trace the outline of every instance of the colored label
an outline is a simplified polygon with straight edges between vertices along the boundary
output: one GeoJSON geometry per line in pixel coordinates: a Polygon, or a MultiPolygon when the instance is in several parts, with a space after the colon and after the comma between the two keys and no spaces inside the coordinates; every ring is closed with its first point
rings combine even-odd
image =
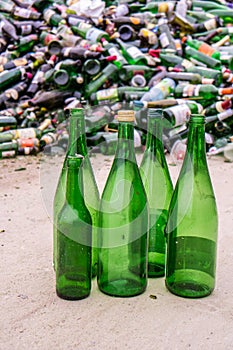
{"type": "Polygon", "coordinates": [[[216,50],[212,48],[212,47],[205,43],[202,43],[198,49],[198,51],[206,55],[211,56],[212,56],[212,55],[215,51],[216,50]]]}

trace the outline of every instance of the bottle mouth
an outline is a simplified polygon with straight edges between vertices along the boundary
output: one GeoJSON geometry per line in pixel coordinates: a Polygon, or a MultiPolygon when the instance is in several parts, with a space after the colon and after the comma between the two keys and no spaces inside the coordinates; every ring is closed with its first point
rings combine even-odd
{"type": "Polygon", "coordinates": [[[205,116],[200,114],[191,114],[190,116],[189,123],[198,123],[205,124],[205,116]]]}

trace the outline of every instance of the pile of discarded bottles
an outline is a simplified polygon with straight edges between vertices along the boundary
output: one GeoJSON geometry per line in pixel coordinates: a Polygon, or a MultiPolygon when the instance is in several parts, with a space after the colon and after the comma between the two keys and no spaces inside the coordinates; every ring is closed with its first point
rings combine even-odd
{"type": "Polygon", "coordinates": [[[136,112],[136,130],[138,138],[137,147],[141,147],[145,143],[147,123],[147,108],[155,107],[163,108],[164,118],[163,140],[165,148],[169,153],[177,140],[185,143],[190,115],[198,113],[206,116],[206,151],[214,154],[233,141],[233,2],[224,0],[136,1],[128,0],[109,1],[93,0],[0,0],[0,158],[24,154],[36,154],[43,150],[49,153],[66,151],[68,137],[69,109],[81,106],[85,106],[86,132],[88,146],[105,154],[114,153],[118,124],[115,117],[118,110],[124,108],[134,108],[136,112]],[[104,143],[106,147],[99,147],[104,143]]]}

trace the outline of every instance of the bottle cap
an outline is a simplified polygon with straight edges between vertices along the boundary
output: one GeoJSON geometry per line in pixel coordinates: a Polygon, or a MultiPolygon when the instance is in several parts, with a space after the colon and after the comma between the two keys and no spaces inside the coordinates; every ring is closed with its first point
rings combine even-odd
{"type": "Polygon", "coordinates": [[[118,113],[117,118],[119,122],[131,122],[135,121],[135,112],[132,110],[119,110],[118,113]]]}

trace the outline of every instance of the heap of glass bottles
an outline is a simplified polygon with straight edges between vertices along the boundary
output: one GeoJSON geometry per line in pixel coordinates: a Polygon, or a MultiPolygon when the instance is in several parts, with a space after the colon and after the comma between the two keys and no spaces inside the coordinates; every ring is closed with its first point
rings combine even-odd
{"type": "Polygon", "coordinates": [[[115,132],[118,128],[118,123],[115,117],[119,109],[124,108],[124,104],[135,102],[135,108],[137,124],[135,130],[143,145],[146,141],[147,109],[149,104],[157,103],[157,107],[162,108],[167,122],[163,131],[166,149],[170,152],[178,137],[187,140],[188,122],[191,113],[200,113],[206,117],[206,151],[213,150],[219,138],[226,138],[228,143],[232,139],[233,117],[233,46],[233,28],[232,3],[228,1],[197,1],[181,0],[177,2],[169,1],[105,1],[87,8],[82,1],[54,0],[56,1],[29,0],[25,2],[18,0],[1,1],[0,9],[0,158],[24,154],[35,154],[43,150],[53,152],[53,145],[65,151],[68,144],[67,131],[69,125],[66,110],[72,107],[79,107],[85,102],[87,145],[98,151],[108,154],[114,154],[117,141],[115,132]],[[50,123],[41,130],[40,125],[49,118],[50,123]]]}

